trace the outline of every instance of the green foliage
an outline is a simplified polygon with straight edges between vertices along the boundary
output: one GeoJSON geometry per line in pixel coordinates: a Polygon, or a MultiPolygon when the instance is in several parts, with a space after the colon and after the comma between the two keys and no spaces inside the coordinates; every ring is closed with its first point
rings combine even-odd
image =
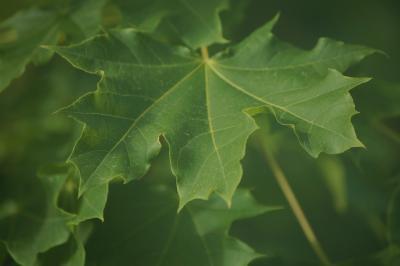
{"type": "Polygon", "coordinates": [[[140,265],[246,265],[253,259],[260,256],[244,243],[228,235],[228,229],[234,220],[246,218],[262,214],[270,209],[255,202],[249,191],[239,190],[234,197],[232,206],[229,210],[221,199],[214,197],[208,202],[193,202],[179,213],[176,212],[178,205],[178,199],[174,190],[167,186],[163,185],[134,184],[114,187],[110,194],[110,199],[105,214],[105,221],[94,233],[87,245],[87,265],[126,265],[133,261],[140,265]]]}
{"type": "Polygon", "coordinates": [[[400,81],[393,70],[400,59],[396,43],[400,43],[395,13],[400,6],[386,1],[379,3],[368,0],[350,4],[344,0],[322,4],[318,1],[230,0],[131,0],[26,0],[0,4],[0,265],[177,265],[274,265],[375,265],[396,266],[400,260],[400,186],[399,182],[400,134],[400,81]],[[356,63],[379,51],[365,46],[380,48],[395,59],[378,56],[369,57],[361,66],[356,63]],[[278,180],[283,179],[291,185],[301,207],[296,207],[290,190],[278,180]],[[348,44],[328,38],[317,38],[321,34],[367,46],[348,44]],[[307,228],[307,222],[318,240],[312,240],[307,228]],[[380,22],[377,27],[368,17],[380,22]],[[370,83],[368,76],[378,77],[370,83]],[[282,16],[278,24],[278,10],[282,16]]]}
{"type": "Polygon", "coordinates": [[[207,0],[203,1],[189,0],[185,1],[175,0],[164,1],[160,0],[143,1],[145,0],[131,1],[118,0],[114,3],[117,8],[114,12],[114,20],[120,19],[121,25],[127,25],[139,31],[149,32],[165,39],[180,40],[190,47],[194,49],[210,45],[216,43],[222,43],[226,41],[223,37],[221,23],[219,17],[220,12],[227,9],[229,4],[227,0],[207,0]]]}
{"type": "Polygon", "coordinates": [[[94,0],[78,1],[72,0],[59,6],[55,3],[50,4],[46,9],[33,8],[22,11],[5,21],[0,26],[0,71],[2,74],[0,78],[0,91],[9,85],[10,81],[19,76],[23,73],[27,64],[31,62],[38,64],[44,63],[48,61],[53,53],[39,48],[45,44],[55,44],[60,41],[67,42],[74,41],[91,36],[97,32],[100,27],[101,9],[104,4],[105,0],[94,0]]]}
{"type": "Polygon", "coordinates": [[[17,263],[24,265],[34,265],[38,254],[63,243],[69,238],[69,231],[67,225],[73,216],[58,208],[57,203],[58,196],[66,178],[66,173],[64,169],[55,169],[48,173],[49,174],[40,178],[40,184],[29,178],[23,184],[21,179],[15,180],[12,178],[6,179],[2,178],[2,187],[15,188],[6,194],[2,192],[2,203],[0,213],[1,222],[0,226],[2,229],[0,237],[11,255],[17,263]],[[18,185],[11,183],[18,181],[18,185]]]}
{"type": "Polygon", "coordinates": [[[80,193],[91,187],[106,183],[116,177],[122,177],[126,182],[143,176],[149,167],[150,161],[160,150],[159,136],[163,135],[169,144],[172,171],[177,177],[178,190],[181,208],[192,199],[205,199],[215,190],[228,204],[240,180],[242,172],[239,162],[243,156],[247,138],[257,127],[248,114],[257,112],[264,107],[274,114],[279,123],[293,127],[301,143],[310,154],[317,156],[320,152],[339,153],[349,148],[363,146],[356,136],[350,120],[355,111],[348,91],[368,79],[343,77],[339,72],[330,69],[335,68],[342,72],[352,63],[373,52],[373,50],[356,46],[348,46],[322,38],[311,52],[299,50],[277,40],[270,32],[275,22],[270,22],[254,33],[232,50],[209,58],[205,53],[202,58],[178,48],[170,47],[131,30],[111,31],[106,37],[98,37],[80,45],[67,48],[52,48],[74,65],[90,73],[100,73],[101,79],[96,92],[87,94],[61,112],[71,115],[86,125],[80,141],[74,149],[71,160],[79,169],[82,180],[80,193]]]}

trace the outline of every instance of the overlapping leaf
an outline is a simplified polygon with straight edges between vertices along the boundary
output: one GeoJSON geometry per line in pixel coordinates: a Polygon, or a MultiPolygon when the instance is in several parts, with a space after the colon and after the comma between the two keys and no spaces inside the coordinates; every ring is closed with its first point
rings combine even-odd
{"type": "Polygon", "coordinates": [[[78,225],[83,222],[88,220],[95,219],[103,220],[103,212],[106,205],[108,194],[108,184],[105,185],[94,187],[86,191],[86,192],[82,197],[78,198],[78,190],[79,178],[72,167],[67,167],[74,174],[70,174],[64,185],[63,189],[60,193],[58,197],[58,201],[59,207],[67,211],[72,214],[75,214],[75,217],[68,224],[74,225],[78,225]]]}
{"type": "Polygon", "coordinates": [[[107,200],[108,190],[107,186],[100,186],[89,190],[78,200],[71,181],[73,177],[73,169],[65,165],[47,167],[41,177],[38,184],[36,179],[26,180],[19,178],[12,183],[12,178],[2,180],[2,185],[14,190],[10,193],[3,194],[0,200],[0,240],[4,243],[7,250],[14,260],[21,265],[36,265],[39,256],[44,265],[59,265],[63,260],[65,265],[83,265],[85,256],[82,238],[86,238],[90,231],[86,230],[85,237],[82,236],[82,222],[92,219],[103,219],[103,211],[107,200]],[[76,212],[67,212],[60,207],[60,198],[64,193],[68,194],[70,200],[76,207],[76,212]],[[73,226],[79,226],[75,228],[76,233],[72,234],[73,226]],[[51,260],[55,264],[47,264],[51,260]]]}
{"type": "Polygon", "coordinates": [[[85,224],[76,227],[73,234],[72,233],[70,237],[67,242],[61,245],[55,247],[39,257],[39,261],[38,265],[45,266],[61,265],[66,266],[82,266],[86,265],[85,262],[86,255],[84,245],[86,241],[92,230],[91,224],[85,224]]]}
{"type": "Polygon", "coordinates": [[[174,38],[179,39],[186,43],[189,47],[196,48],[209,45],[218,42],[225,42],[222,32],[222,28],[219,16],[220,12],[228,8],[229,0],[206,0],[202,1],[190,0],[171,0],[167,1],[159,0],[146,0],[126,1],[116,0],[115,3],[119,8],[119,12],[122,13],[122,24],[132,26],[136,29],[141,31],[152,32],[156,31],[163,36],[167,38],[174,38]]]}
{"type": "Polygon", "coordinates": [[[187,206],[178,214],[176,210],[178,205],[178,200],[175,192],[165,185],[157,186],[134,182],[130,185],[111,187],[110,198],[105,214],[105,222],[95,227],[94,232],[87,244],[87,258],[86,265],[126,265],[130,264],[139,265],[222,265],[233,266],[246,265],[259,255],[244,243],[228,235],[229,226],[234,220],[247,218],[262,214],[273,209],[258,204],[247,190],[238,190],[234,197],[232,207],[229,210],[221,199],[214,197],[208,202],[194,202],[187,206]]]}
{"type": "Polygon", "coordinates": [[[354,104],[348,91],[369,79],[344,77],[340,72],[374,51],[364,47],[349,45],[322,38],[312,51],[303,51],[278,40],[271,32],[275,20],[259,29],[231,51],[208,58],[204,50],[203,58],[182,48],[175,48],[164,45],[132,30],[113,31],[109,35],[92,39],[80,45],[67,48],[54,48],[57,52],[77,67],[91,73],[97,73],[103,76],[97,91],[84,96],[63,111],[86,124],[85,130],[71,157],[71,161],[78,167],[82,178],[81,193],[90,187],[106,183],[116,177],[122,177],[127,181],[137,178],[145,174],[150,165],[150,161],[160,150],[159,136],[163,135],[169,144],[172,169],[177,178],[181,207],[190,200],[198,198],[207,198],[214,190],[229,203],[243,173],[239,162],[243,156],[247,138],[257,127],[249,114],[265,108],[272,112],[280,123],[292,127],[304,148],[313,156],[317,156],[320,152],[339,153],[349,148],[363,146],[357,138],[351,123],[351,116],[355,113],[354,104]]]}
{"type": "Polygon", "coordinates": [[[35,179],[31,180],[27,179],[23,183],[21,179],[15,180],[11,178],[1,180],[2,186],[14,189],[1,195],[0,216],[0,239],[5,245],[8,251],[15,261],[22,265],[34,265],[38,254],[46,251],[54,246],[62,244],[69,238],[70,230],[67,224],[72,221],[73,215],[67,213],[58,208],[57,203],[57,197],[67,177],[64,170],[55,169],[51,175],[40,177],[41,184],[37,184],[35,179]],[[18,181],[17,185],[12,183],[18,181]]]}
{"type": "Polygon", "coordinates": [[[54,45],[61,38],[61,34],[67,32],[72,33],[77,40],[89,37],[96,33],[100,29],[101,13],[101,9],[106,0],[91,0],[79,1],[71,0],[69,5],[65,10],[54,7],[45,9],[33,8],[22,11],[0,24],[0,92],[14,79],[21,75],[25,70],[26,65],[31,62],[38,63],[46,62],[50,58],[52,53],[39,48],[41,44],[54,45]]]}
{"type": "Polygon", "coordinates": [[[31,265],[35,263],[37,252],[41,261],[43,256],[42,252],[52,249],[61,244],[68,247],[61,251],[66,253],[53,263],[42,265],[59,265],[63,258],[75,266],[74,260],[80,260],[79,250],[71,258],[69,253],[74,247],[83,248],[79,242],[74,242],[74,238],[70,236],[72,226],[89,219],[96,218],[101,219],[107,195],[107,187],[98,187],[89,191],[78,200],[76,187],[78,182],[74,183],[75,177],[66,165],[57,167],[58,171],[48,171],[39,178],[35,178],[36,172],[39,166],[52,162],[62,162],[66,157],[73,141],[79,134],[79,128],[74,126],[66,120],[49,114],[95,85],[95,81],[69,67],[61,61],[53,62],[48,66],[32,69],[9,90],[2,95],[0,103],[1,108],[0,161],[0,237],[1,248],[4,240],[8,242],[19,241],[25,245],[13,245],[7,254],[5,265],[11,262],[11,256],[20,265],[31,265]],[[64,199],[76,207],[73,211],[69,209],[68,219],[54,220],[54,225],[46,222],[50,219],[46,215],[65,213],[61,208],[64,199]],[[54,86],[54,82],[60,82],[54,92],[50,89],[54,86]],[[53,185],[60,189],[56,191],[51,190],[53,185]],[[72,239],[68,243],[64,243],[68,238],[72,239]],[[37,240],[44,243],[34,244],[37,240]],[[74,92],[69,89],[74,86],[74,92]],[[52,184],[53,178],[56,183],[52,184]],[[54,192],[53,196],[48,194],[54,192]]]}

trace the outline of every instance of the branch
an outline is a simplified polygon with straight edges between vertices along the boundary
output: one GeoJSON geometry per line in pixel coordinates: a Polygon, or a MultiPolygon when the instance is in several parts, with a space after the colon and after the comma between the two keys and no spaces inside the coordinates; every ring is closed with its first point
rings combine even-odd
{"type": "Polygon", "coordinates": [[[329,259],[317,238],[295,195],[283,171],[270,150],[266,145],[265,141],[260,140],[263,154],[267,162],[270,166],[272,171],[275,178],[290,206],[301,228],[311,247],[323,265],[327,266],[331,266],[332,264],[329,259]]]}

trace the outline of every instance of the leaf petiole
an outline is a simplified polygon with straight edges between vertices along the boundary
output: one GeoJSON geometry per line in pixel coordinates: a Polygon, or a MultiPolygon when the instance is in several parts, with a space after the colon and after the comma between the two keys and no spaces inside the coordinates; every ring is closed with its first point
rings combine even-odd
{"type": "Polygon", "coordinates": [[[305,236],[311,247],[321,262],[325,266],[333,266],[328,257],[321,244],[317,238],[306,216],[289,183],[282,169],[278,163],[274,156],[270,150],[266,145],[265,141],[261,141],[261,149],[265,159],[271,168],[273,174],[295,216],[305,236]]]}
{"type": "Polygon", "coordinates": [[[204,62],[207,62],[209,60],[209,56],[208,49],[207,47],[201,47],[201,55],[204,62]]]}

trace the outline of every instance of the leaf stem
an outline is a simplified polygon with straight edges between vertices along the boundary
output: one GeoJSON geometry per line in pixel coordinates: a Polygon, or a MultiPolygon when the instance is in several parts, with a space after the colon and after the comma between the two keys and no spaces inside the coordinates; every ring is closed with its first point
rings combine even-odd
{"type": "Polygon", "coordinates": [[[268,147],[266,147],[266,143],[263,141],[261,141],[262,145],[262,150],[264,155],[267,162],[270,166],[274,176],[290,206],[301,228],[311,247],[323,265],[328,266],[334,265],[330,261],[328,257],[317,238],[309,222],[288,181],[282,169],[268,147]]]}
{"type": "Polygon", "coordinates": [[[203,58],[204,62],[207,62],[209,60],[209,56],[208,49],[207,47],[201,47],[201,52],[202,60],[203,58]]]}

